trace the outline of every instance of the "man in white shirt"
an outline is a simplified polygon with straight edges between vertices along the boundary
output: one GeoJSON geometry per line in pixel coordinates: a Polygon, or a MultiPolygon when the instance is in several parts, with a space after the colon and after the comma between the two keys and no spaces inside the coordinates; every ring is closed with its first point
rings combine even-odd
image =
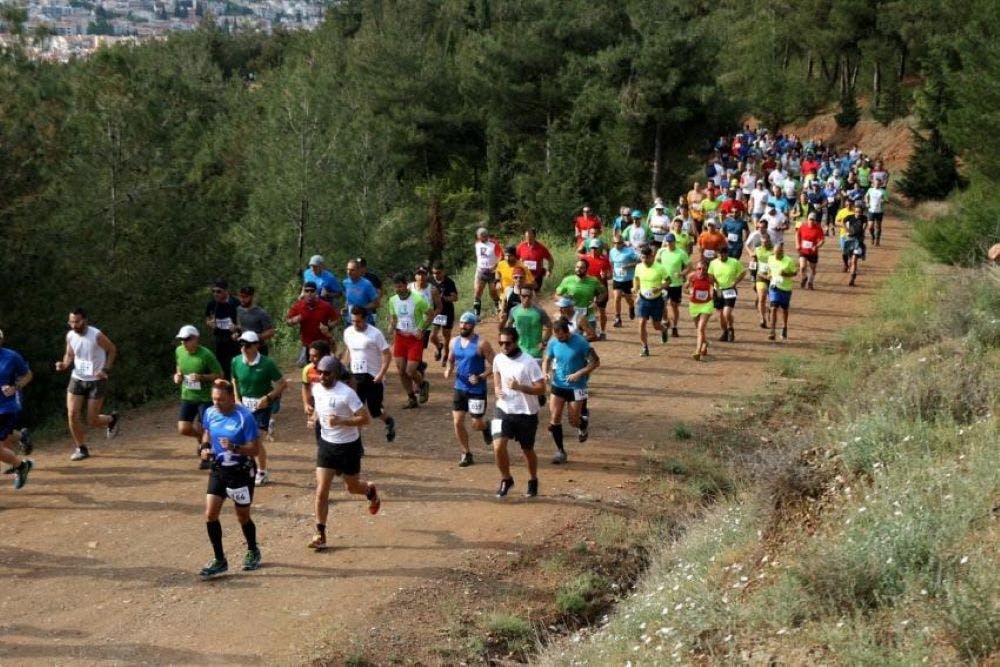
{"type": "Polygon", "coordinates": [[[868,217],[871,222],[870,232],[872,241],[876,247],[880,246],[880,242],[882,229],[886,191],[882,186],[880,181],[876,180],[873,184],[867,191],[865,195],[865,202],[867,207],[868,217]]]}
{"type": "Polygon", "coordinates": [[[538,495],[537,458],[534,447],[538,423],[539,397],[545,393],[545,380],[537,361],[518,347],[519,338],[517,330],[512,327],[505,327],[500,330],[499,343],[502,352],[494,357],[493,366],[495,402],[495,417],[490,424],[495,458],[501,477],[497,497],[504,498],[515,484],[511,475],[507,444],[509,439],[516,440],[520,445],[526,460],[530,477],[526,494],[530,498],[538,495]]]}
{"type": "Polygon", "coordinates": [[[356,391],[372,417],[380,419],[384,422],[386,441],[391,442],[396,438],[395,419],[384,410],[384,379],[392,365],[392,356],[389,345],[383,333],[376,327],[368,322],[368,310],[359,306],[353,306],[350,311],[352,325],[344,330],[343,339],[347,353],[347,363],[356,383],[356,391]]]}
{"type": "Polygon", "coordinates": [[[763,216],[766,211],[766,207],[769,196],[769,192],[764,186],[764,180],[757,180],[755,188],[750,194],[751,214],[755,219],[763,216]]]}
{"type": "Polygon", "coordinates": [[[370,415],[358,395],[347,385],[337,380],[343,372],[342,364],[334,356],[325,356],[316,364],[320,375],[320,381],[312,385],[313,420],[319,424],[320,434],[317,445],[315,511],[317,532],[308,544],[309,548],[322,549],[327,547],[326,534],[330,487],[335,476],[342,474],[346,488],[349,493],[365,496],[369,500],[368,511],[373,515],[379,512],[381,501],[375,485],[360,478],[361,460],[363,450],[360,435],[360,428],[370,423],[370,415]]]}
{"type": "Polygon", "coordinates": [[[789,226],[787,218],[784,213],[778,210],[775,204],[772,203],[768,205],[767,211],[761,219],[767,224],[767,231],[771,238],[772,242],[776,247],[779,244],[783,243],[783,236],[784,232],[789,226]]]}

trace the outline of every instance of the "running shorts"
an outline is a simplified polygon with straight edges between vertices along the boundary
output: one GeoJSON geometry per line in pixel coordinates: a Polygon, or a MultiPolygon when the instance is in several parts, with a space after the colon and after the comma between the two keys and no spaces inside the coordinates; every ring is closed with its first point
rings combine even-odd
{"type": "Polygon", "coordinates": [[[806,254],[800,252],[799,257],[806,260],[809,263],[814,265],[818,263],[818,253],[806,254]]]}
{"type": "Polygon", "coordinates": [[[491,434],[493,438],[501,437],[518,442],[523,450],[530,452],[534,447],[538,423],[538,414],[507,414],[497,408],[491,424],[491,434]]]}
{"type": "Polygon", "coordinates": [[[256,466],[252,461],[244,465],[222,466],[215,463],[212,467],[208,482],[206,494],[224,498],[229,497],[233,499],[234,504],[238,507],[249,507],[254,496],[256,466]]]}
{"type": "Polygon", "coordinates": [[[780,308],[784,310],[788,310],[792,292],[779,289],[772,286],[769,288],[768,295],[769,302],[772,307],[780,308]]]}
{"type": "Polygon", "coordinates": [[[462,390],[455,389],[453,395],[452,410],[458,412],[468,412],[472,418],[478,419],[484,416],[486,408],[486,393],[480,395],[472,394],[462,390]]]}
{"type": "Polygon", "coordinates": [[[676,286],[668,286],[667,291],[667,297],[669,301],[675,304],[679,304],[682,300],[683,292],[683,285],[676,286]]]}
{"type": "Polygon", "coordinates": [[[494,283],[496,274],[495,269],[491,268],[486,269],[478,269],[476,275],[476,281],[486,283],[494,283]]]}
{"type": "Polygon", "coordinates": [[[363,452],[362,444],[360,438],[354,441],[346,443],[331,443],[321,439],[318,440],[316,464],[317,468],[331,469],[340,475],[349,476],[359,474],[361,467],[361,459],[363,452]]]}
{"type": "Polygon", "coordinates": [[[613,289],[619,291],[623,294],[631,294],[633,283],[632,281],[613,281],[612,285],[613,289]]]}
{"type": "Polygon", "coordinates": [[[6,413],[0,413],[0,442],[4,441],[12,434],[16,427],[19,415],[19,412],[10,412],[6,413]]]}
{"type": "Polygon", "coordinates": [[[551,394],[555,397],[560,398],[567,402],[585,401],[587,389],[575,389],[567,387],[558,387],[553,385],[551,388],[551,394]],[[577,392],[584,392],[579,398],[577,392]]]}
{"type": "Polygon", "coordinates": [[[714,309],[714,305],[713,301],[708,301],[703,303],[699,303],[689,302],[689,313],[693,320],[701,315],[709,315],[713,313],[714,309]]]}
{"type": "Polygon", "coordinates": [[[737,299],[736,297],[728,298],[723,297],[721,291],[716,291],[713,296],[713,305],[716,310],[721,310],[726,307],[731,308],[735,308],[737,299]]]}
{"type": "Polygon", "coordinates": [[[67,393],[77,396],[84,396],[89,400],[103,399],[106,394],[107,379],[91,381],[85,381],[74,378],[71,378],[67,388],[67,393]]]}
{"type": "Polygon", "coordinates": [[[383,412],[384,396],[384,384],[374,382],[374,376],[367,373],[353,375],[355,382],[355,390],[359,398],[366,406],[372,418],[380,418],[383,412]]]}
{"type": "Polygon", "coordinates": [[[402,358],[412,362],[421,362],[423,355],[423,342],[422,335],[410,335],[397,332],[394,338],[393,345],[393,358],[402,358]]]}
{"type": "Polygon", "coordinates": [[[208,407],[212,407],[212,402],[192,401],[181,400],[178,417],[178,421],[185,422],[194,422],[196,418],[203,423],[204,414],[208,407]]]}
{"type": "Polygon", "coordinates": [[[640,318],[648,318],[654,321],[659,321],[663,319],[664,303],[662,296],[652,299],[640,296],[637,306],[637,311],[640,318]]]}

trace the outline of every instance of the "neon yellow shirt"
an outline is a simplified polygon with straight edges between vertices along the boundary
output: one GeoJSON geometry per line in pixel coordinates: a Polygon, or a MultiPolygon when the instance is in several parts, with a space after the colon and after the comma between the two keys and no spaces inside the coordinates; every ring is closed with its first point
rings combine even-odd
{"type": "Polygon", "coordinates": [[[792,291],[794,283],[794,275],[790,276],[785,276],[781,275],[784,271],[793,272],[797,271],[797,262],[786,254],[782,259],[772,256],[768,259],[767,264],[769,268],[771,276],[771,285],[783,291],[792,291]]]}
{"type": "Polygon", "coordinates": [[[661,295],[663,283],[668,281],[670,277],[666,268],[658,262],[654,262],[653,264],[648,266],[644,263],[637,265],[635,269],[635,278],[639,283],[640,291],[640,295],[648,299],[655,299],[661,295]]]}
{"type": "Polygon", "coordinates": [[[681,273],[688,264],[690,260],[689,254],[678,246],[672,251],[665,246],[656,253],[656,263],[661,265],[665,268],[670,279],[670,286],[674,287],[678,286],[682,286],[684,281],[681,273]]]}
{"type": "Polygon", "coordinates": [[[707,269],[708,274],[714,276],[720,290],[733,287],[740,275],[744,270],[742,263],[737,259],[730,257],[724,262],[719,258],[712,259],[707,269]]]}

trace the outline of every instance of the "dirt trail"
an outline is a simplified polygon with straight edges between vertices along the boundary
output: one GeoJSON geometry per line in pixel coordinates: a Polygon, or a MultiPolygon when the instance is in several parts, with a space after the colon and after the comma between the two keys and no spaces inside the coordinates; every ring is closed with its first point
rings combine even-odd
{"type": "MultiPolygon", "coordinates": [[[[202,517],[206,474],[195,469],[192,441],[174,435],[175,408],[126,415],[120,439],[94,442],[91,460],[71,465],[69,441],[51,443],[37,453],[29,485],[23,491],[2,490],[4,540],[0,550],[0,575],[5,583],[0,616],[0,662],[7,664],[49,663],[296,664],[334,654],[348,655],[361,637],[414,635],[414,624],[428,623],[419,613],[397,613],[425,591],[461,592],[468,582],[484,581],[483,572],[518,555],[596,512],[627,510],[635,504],[640,450],[678,420],[693,424],[712,412],[713,406],[760,386],[768,362],[779,354],[807,354],[868,309],[874,289],[893,268],[905,240],[899,221],[890,219],[882,247],[871,251],[856,288],[848,288],[835,245],[823,251],[817,291],[794,290],[788,343],[771,343],[757,326],[748,289],[743,287],[737,313],[737,344],[718,343],[718,320],[711,321],[711,353],[707,363],[692,362],[692,327],[682,315],[681,338],[651,345],[652,358],[640,359],[635,321],[609,331],[609,342],[597,344],[603,363],[592,384],[593,435],[584,446],[567,437],[570,464],[558,468],[547,463],[554,447],[542,428],[539,434],[541,496],[530,501],[522,497],[526,478],[519,454],[513,456],[517,486],[504,503],[492,497],[498,475],[482,442],[473,437],[477,465],[461,470],[450,424],[450,388],[439,376],[432,377],[431,401],[419,411],[401,411],[398,383],[389,384],[389,404],[399,423],[399,438],[385,444],[380,426],[367,429],[364,470],[386,496],[382,515],[369,517],[364,503],[335,491],[329,521],[330,539],[338,547],[318,554],[304,547],[313,533],[312,504],[314,448],[301,416],[296,382],[279,417],[279,441],[270,445],[273,484],[257,491],[254,510],[265,566],[254,574],[231,569],[230,575],[205,583],[194,574],[211,555],[202,517]],[[412,601],[397,608],[396,599],[412,601]]],[[[228,504],[222,518],[230,564],[239,565],[245,545],[228,504]]],[[[430,648],[441,628],[424,625],[425,645],[402,647],[409,659],[436,662],[430,648]]]]}

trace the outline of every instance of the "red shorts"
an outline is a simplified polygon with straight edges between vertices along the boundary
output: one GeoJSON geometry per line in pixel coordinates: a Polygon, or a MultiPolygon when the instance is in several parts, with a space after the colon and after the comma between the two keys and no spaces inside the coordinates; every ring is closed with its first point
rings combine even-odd
{"type": "Polygon", "coordinates": [[[407,361],[418,362],[422,361],[423,351],[423,343],[422,336],[418,335],[415,336],[401,333],[397,331],[394,338],[392,354],[394,358],[405,358],[407,361]]]}

